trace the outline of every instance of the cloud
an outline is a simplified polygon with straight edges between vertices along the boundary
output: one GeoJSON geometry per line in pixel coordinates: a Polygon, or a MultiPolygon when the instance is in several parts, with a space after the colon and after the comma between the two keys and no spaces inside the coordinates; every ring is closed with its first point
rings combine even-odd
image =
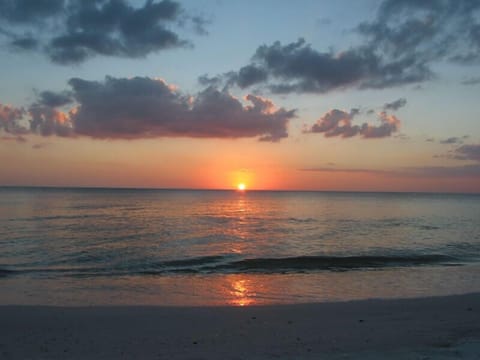
{"type": "Polygon", "coordinates": [[[17,136],[24,135],[29,132],[28,129],[21,124],[21,121],[26,113],[26,112],[23,108],[19,108],[7,105],[0,104],[0,130],[8,134],[17,136]]]}
{"type": "Polygon", "coordinates": [[[435,177],[480,177],[480,164],[472,164],[474,165],[454,166],[430,166],[406,169],[403,175],[408,176],[435,177]]]}
{"type": "Polygon", "coordinates": [[[190,42],[181,38],[172,29],[173,25],[183,26],[187,23],[191,24],[197,33],[206,33],[204,27],[207,23],[202,17],[189,15],[176,1],[170,0],[157,1],[149,0],[139,7],[133,6],[128,0],[20,0],[2,0],[0,4],[0,26],[5,30],[1,33],[7,37],[12,46],[26,50],[39,49],[47,54],[51,61],[60,64],[71,64],[80,63],[97,55],[136,58],[143,57],[151,53],[170,48],[191,46],[190,42]]]}
{"type": "Polygon", "coordinates": [[[450,137],[439,141],[440,144],[456,144],[461,143],[463,142],[462,138],[456,137],[450,137]]]}
{"type": "Polygon", "coordinates": [[[237,138],[256,137],[263,141],[276,142],[288,136],[288,123],[295,115],[295,110],[278,109],[271,100],[250,94],[242,101],[225,91],[220,91],[213,87],[206,88],[194,97],[180,92],[173,86],[160,79],[154,79],[146,77],[124,78],[107,77],[103,82],[72,78],[69,82],[71,90],[59,93],[41,92],[38,101],[30,106],[27,111],[4,106],[0,108],[0,120],[3,128],[13,135],[14,124],[24,117],[29,118],[30,128],[24,131],[46,136],[76,137],[81,136],[103,139],[131,139],[165,137],[222,138],[237,138]],[[57,108],[65,105],[74,101],[69,111],[62,111],[57,108]]]}
{"type": "Polygon", "coordinates": [[[395,111],[402,107],[403,107],[407,104],[407,100],[405,98],[401,98],[397,100],[390,103],[388,103],[384,104],[383,109],[386,110],[390,110],[395,111]]]}
{"type": "Polygon", "coordinates": [[[265,141],[276,141],[288,136],[287,124],[294,115],[294,110],[276,109],[272,101],[249,94],[245,99],[252,104],[244,106],[240,101],[228,93],[209,87],[201,92],[194,98],[175,91],[163,80],[136,77],[132,79],[123,79],[107,78],[104,83],[74,79],[70,80],[74,96],[79,105],[71,118],[77,134],[100,138],[129,138],[171,136],[227,138],[258,137],[265,141]]]}
{"type": "Polygon", "coordinates": [[[72,95],[69,91],[58,92],[46,91],[42,91],[39,95],[39,101],[38,99],[39,104],[49,107],[58,107],[66,105],[73,102],[72,95]]]}
{"type": "Polygon", "coordinates": [[[333,168],[321,167],[305,168],[299,169],[299,171],[335,173],[366,174],[378,176],[395,177],[425,177],[429,178],[431,177],[435,178],[442,177],[480,177],[480,164],[472,164],[474,165],[454,166],[436,166],[414,167],[408,167],[391,170],[383,170],[363,168],[333,168]]]}
{"type": "Polygon", "coordinates": [[[52,107],[35,104],[29,108],[29,113],[31,117],[30,124],[30,129],[33,133],[37,133],[43,136],[48,136],[55,135],[63,137],[75,136],[73,126],[71,121],[70,114],[65,113],[52,107]]]}
{"type": "Polygon", "coordinates": [[[15,38],[11,41],[10,46],[15,49],[28,50],[33,50],[37,48],[39,44],[38,45],[38,41],[35,38],[28,36],[24,37],[21,37],[15,38]]]}
{"type": "Polygon", "coordinates": [[[45,18],[52,17],[60,13],[65,7],[65,0],[2,0],[0,3],[0,9],[1,17],[9,23],[21,23],[26,24],[32,22],[38,22],[45,18]]]}
{"type": "Polygon", "coordinates": [[[241,68],[237,75],[235,80],[239,87],[244,88],[252,85],[266,80],[268,76],[267,71],[261,68],[254,65],[248,65],[242,68],[241,68]]]}
{"type": "Polygon", "coordinates": [[[387,61],[372,48],[365,46],[361,46],[337,53],[331,52],[322,52],[314,49],[302,39],[296,42],[284,45],[277,41],[271,45],[263,45],[258,48],[253,58],[252,63],[243,67],[237,72],[229,72],[215,79],[223,79],[227,86],[235,85],[244,88],[254,85],[266,85],[269,90],[274,93],[325,93],[336,89],[355,88],[384,88],[425,81],[432,77],[432,72],[423,64],[415,63],[407,59],[387,61]]]}
{"type": "Polygon", "coordinates": [[[400,125],[400,120],[396,116],[387,114],[386,112],[381,112],[378,116],[381,124],[377,126],[370,125],[365,123],[362,125],[361,134],[364,138],[381,138],[390,136],[399,129],[400,125]]]}
{"type": "Polygon", "coordinates": [[[480,23],[477,15],[480,10],[480,2],[476,0],[442,0],[434,1],[384,0],[380,5],[373,20],[364,22],[353,29],[360,37],[357,44],[341,51],[315,49],[302,38],[295,42],[284,44],[278,41],[258,47],[249,64],[236,71],[231,71],[215,77],[216,81],[222,80],[227,87],[235,85],[241,88],[252,86],[263,87],[274,93],[323,93],[335,90],[348,88],[367,89],[371,88],[380,89],[421,83],[436,77],[431,65],[444,61],[460,64],[473,63],[480,63],[480,23]]]}
{"type": "Polygon", "coordinates": [[[480,60],[480,26],[477,15],[480,8],[480,3],[476,0],[465,0],[461,1],[453,0],[427,1],[397,0],[384,0],[378,9],[375,20],[360,24],[358,31],[368,39],[368,46],[374,47],[390,59],[410,60],[413,64],[424,65],[444,59],[455,62],[475,62],[480,60]]]}
{"type": "Polygon", "coordinates": [[[364,122],[362,125],[353,125],[352,120],[361,112],[357,109],[353,109],[349,112],[341,111],[343,110],[333,109],[324,114],[321,118],[306,131],[308,133],[323,133],[325,137],[336,137],[349,138],[358,135],[366,139],[380,138],[389,137],[400,128],[400,120],[393,115],[390,115],[383,111],[378,114],[379,125],[372,125],[364,122]]]}
{"type": "Polygon", "coordinates": [[[472,160],[480,162],[480,144],[471,144],[469,145],[463,145],[456,149],[455,152],[455,158],[461,160],[472,160]]]}
{"type": "Polygon", "coordinates": [[[393,175],[394,172],[389,170],[368,169],[366,168],[342,168],[322,167],[315,167],[311,168],[305,168],[299,169],[300,171],[313,172],[318,172],[341,173],[349,173],[353,174],[360,173],[364,174],[383,175],[388,176],[393,175]]]}
{"type": "Polygon", "coordinates": [[[243,67],[237,72],[224,73],[223,78],[227,85],[236,85],[241,88],[266,83],[268,89],[274,93],[323,93],[337,89],[352,87],[363,88],[381,88],[422,81],[431,77],[431,73],[424,67],[417,64],[412,65],[407,62],[393,61],[386,63],[372,48],[361,46],[337,53],[331,52],[322,52],[312,48],[304,39],[284,45],[278,41],[270,45],[263,45],[258,47],[252,59],[252,63],[243,67]]]}

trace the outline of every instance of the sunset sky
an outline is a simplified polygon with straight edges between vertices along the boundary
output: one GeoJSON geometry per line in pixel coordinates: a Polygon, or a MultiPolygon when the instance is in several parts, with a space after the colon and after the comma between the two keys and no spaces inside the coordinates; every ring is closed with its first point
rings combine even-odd
{"type": "Polygon", "coordinates": [[[131,187],[229,189],[242,182],[249,189],[480,192],[480,2],[476,0],[437,0],[427,1],[393,0],[330,1],[304,0],[296,2],[279,0],[237,1],[217,0],[159,1],[95,0],[0,0],[0,185],[131,187]]]}

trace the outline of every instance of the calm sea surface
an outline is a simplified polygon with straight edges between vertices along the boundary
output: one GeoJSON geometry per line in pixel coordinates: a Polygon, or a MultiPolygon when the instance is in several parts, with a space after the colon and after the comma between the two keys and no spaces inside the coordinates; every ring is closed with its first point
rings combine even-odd
{"type": "Polygon", "coordinates": [[[160,190],[0,188],[0,304],[48,304],[65,305],[110,304],[205,305],[241,305],[349,300],[354,299],[426,296],[480,291],[480,195],[462,195],[367,193],[194,191],[160,190]]]}

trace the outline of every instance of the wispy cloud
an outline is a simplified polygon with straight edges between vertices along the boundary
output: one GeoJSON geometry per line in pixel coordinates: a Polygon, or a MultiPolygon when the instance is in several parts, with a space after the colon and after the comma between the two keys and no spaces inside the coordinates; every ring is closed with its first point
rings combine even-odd
{"type": "Polygon", "coordinates": [[[465,138],[468,138],[468,136],[463,136],[465,137],[451,137],[444,139],[440,140],[439,143],[442,144],[461,144],[465,138]]]}
{"type": "Polygon", "coordinates": [[[385,103],[383,107],[384,110],[390,110],[395,111],[403,107],[407,104],[407,100],[405,98],[401,98],[389,103],[385,103]]]}
{"type": "Polygon", "coordinates": [[[316,172],[339,173],[350,173],[354,174],[358,173],[365,174],[369,174],[389,176],[396,174],[396,172],[388,170],[383,170],[363,168],[345,168],[325,167],[314,167],[310,168],[303,168],[299,169],[300,171],[311,172],[316,172]]]}
{"type": "Polygon", "coordinates": [[[366,174],[378,176],[393,177],[425,177],[429,178],[448,177],[480,177],[480,164],[471,164],[473,165],[453,166],[435,166],[413,167],[407,167],[390,170],[383,170],[363,168],[332,168],[322,167],[304,168],[298,170],[302,171],[315,172],[357,174],[366,174]]]}

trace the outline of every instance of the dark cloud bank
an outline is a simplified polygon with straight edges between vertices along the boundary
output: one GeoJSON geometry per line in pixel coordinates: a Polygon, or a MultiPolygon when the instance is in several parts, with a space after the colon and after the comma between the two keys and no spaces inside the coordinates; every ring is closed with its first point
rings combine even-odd
{"type": "MultiPolygon", "coordinates": [[[[460,64],[480,64],[480,0],[441,0],[423,1],[401,0],[385,0],[381,4],[373,21],[361,23],[354,31],[362,38],[359,45],[339,52],[328,51],[323,52],[313,48],[303,39],[285,45],[278,41],[271,44],[258,47],[250,63],[238,70],[214,77],[203,76],[199,79],[201,83],[223,82],[227,87],[235,85],[241,88],[252,86],[265,87],[273,93],[323,93],[337,89],[354,88],[384,88],[419,83],[433,78],[435,74],[431,68],[434,63],[444,61],[460,64]]],[[[464,84],[476,84],[478,78],[465,80],[464,84]]]]}
{"type": "MultiPolygon", "coordinates": [[[[60,93],[40,92],[37,102],[26,109],[3,109],[1,129],[18,136],[30,131],[44,135],[75,136],[82,135],[97,138],[121,138],[128,139],[167,136],[213,137],[223,138],[256,137],[266,141],[277,141],[288,136],[287,124],[295,114],[294,110],[276,109],[270,101],[250,94],[246,99],[251,105],[245,105],[229,93],[229,87],[236,86],[243,89],[254,86],[267,88],[274,93],[319,93],[348,88],[383,88],[422,82],[433,77],[432,64],[441,60],[465,64],[480,62],[480,0],[438,0],[432,1],[386,0],[381,3],[374,20],[360,24],[355,29],[362,39],[359,45],[337,52],[316,50],[303,39],[287,44],[276,42],[257,47],[250,63],[238,70],[214,77],[203,76],[198,79],[207,88],[194,97],[175,91],[163,81],[146,78],[121,79],[108,77],[104,82],[70,79],[71,89],[60,93]],[[19,118],[25,118],[27,113],[29,118],[28,126],[19,125],[19,118]],[[60,111],[60,106],[72,106],[69,112],[60,111]]],[[[149,1],[138,7],[125,0],[0,0],[0,33],[15,47],[45,51],[52,61],[59,63],[78,63],[97,55],[140,57],[166,48],[188,46],[188,41],[182,39],[171,29],[188,22],[199,32],[204,32],[205,20],[187,14],[175,0],[149,1]]],[[[388,137],[399,130],[400,120],[390,113],[406,105],[406,100],[402,98],[385,104],[377,116],[377,124],[353,123],[361,111],[354,109],[349,112],[333,108],[305,131],[345,138],[357,136],[368,139],[388,137]]]]}
{"type": "Polygon", "coordinates": [[[0,32],[12,48],[45,52],[53,62],[61,64],[80,63],[91,57],[98,55],[136,58],[145,56],[151,53],[170,48],[192,46],[190,42],[180,37],[172,28],[188,25],[199,33],[205,33],[205,20],[198,16],[191,16],[184,11],[178,2],[170,0],[157,1],[149,0],[139,7],[133,6],[128,0],[0,0],[0,32]]]}
{"type": "MultiPolygon", "coordinates": [[[[13,107],[0,104],[0,130],[12,136],[21,136],[31,133],[47,136],[54,135],[64,137],[86,136],[101,139],[132,139],[162,137],[227,138],[257,137],[262,141],[276,142],[288,136],[288,122],[296,116],[296,110],[288,110],[276,107],[271,100],[251,94],[247,95],[243,102],[233,96],[227,91],[221,91],[211,86],[194,96],[182,93],[161,79],[154,79],[146,77],[124,78],[107,77],[103,82],[73,78],[69,80],[70,90],[61,92],[44,91],[37,94],[37,101],[26,109],[13,107]]],[[[357,135],[367,139],[389,137],[400,128],[400,120],[395,116],[383,111],[377,114],[378,125],[364,123],[359,125],[353,124],[352,120],[362,112],[354,108],[350,112],[334,109],[326,113],[304,133],[322,133],[327,137],[336,137],[349,138],[357,135]]]]}
{"type": "Polygon", "coordinates": [[[61,93],[43,92],[39,94],[38,101],[26,110],[5,106],[0,106],[0,129],[9,134],[16,135],[32,132],[45,136],[54,135],[66,137],[81,136],[104,139],[127,139],[165,137],[228,138],[257,137],[262,141],[278,141],[288,136],[287,127],[289,120],[295,116],[295,111],[276,107],[270,100],[254,95],[248,95],[245,99],[246,105],[227,92],[208,87],[194,97],[181,93],[161,79],[135,77],[130,79],[108,77],[102,82],[74,78],[69,81],[70,91],[61,93]],[[63,111],[58,107],[74,102],[69,111],[63,111]],[[29,127],[20,125],[23,117],[28,117],[29,127]]]}

